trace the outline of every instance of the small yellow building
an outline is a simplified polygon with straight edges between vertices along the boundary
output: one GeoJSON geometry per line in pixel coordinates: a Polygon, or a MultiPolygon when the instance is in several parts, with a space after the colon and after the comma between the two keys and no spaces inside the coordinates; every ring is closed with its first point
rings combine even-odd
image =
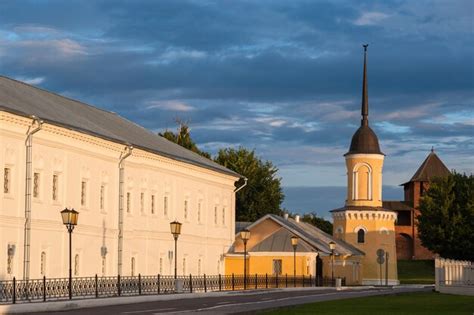
{"type": "MultiPolygon", "coordinates": [[[[334,266],[334,276],[346,278],[346,284],[360,284],[361,267],[360,262],[364,254],[363,252],[341,240],[336,239],[312,225],[308,223],[300,221],[298,215],[295,219],[268,214],[247,227],[251,236],[247,243],[247,274],[252,275],[256,274],[281,275],[293,275],[295,270],[297,276],[308,276],[331,277],[333,272],[332,266],[334,266]],[[295,253],[291,242],[292,235],[298,237],[298,244],[295,253]],[[331,250],[329,245],[330,241],[336,244],[334,251],[334,264],[332,264],[331,250]]],[[[240,275],[244,273],[244,244],[238,233],[236,239],[230,250],[225,256],[225,264],[226,274],[236,274],[240,275]]]]}

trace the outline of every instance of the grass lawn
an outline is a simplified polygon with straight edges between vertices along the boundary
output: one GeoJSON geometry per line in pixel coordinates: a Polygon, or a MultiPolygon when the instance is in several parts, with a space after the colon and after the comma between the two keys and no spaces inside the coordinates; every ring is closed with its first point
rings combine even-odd
{"type": "Polygon", "coordinates": [[[474,297],[468,296],[451,295],[432,292],[422,292],[418,293],[405,293],[396,295],[384,296],[378,296],[358,298],[312,303],[294,307],[284,308],[267,312],[267,314],[314,314],[321,315],[328,314],[337,315],[342,314],[359,315],[385,315],[395,315],[416,314],[435,315],[440,314],[459,315],[463,314],[470,315],[474,314],[474,297]]]}
{"type": "Polygon", "coordinates": [[[398,274],[398,278],[401,284],[434,284],[435,280],[434,271],[434,260],[397,260],[398,274]]]}

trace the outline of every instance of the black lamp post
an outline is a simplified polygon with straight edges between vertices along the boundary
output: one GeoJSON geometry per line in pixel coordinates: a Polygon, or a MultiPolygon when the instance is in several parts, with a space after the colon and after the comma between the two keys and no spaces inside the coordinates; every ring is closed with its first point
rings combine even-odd
{"type": "Polygon", "coordinates": [[[179,222],[175,220],[176,221],[171,222],[170,225],[171,232],[174,238],[175,242],[175,249],[174,251],[175,259],[174,278],[177,279],[177,242],[178,238],[181,233],[181,229],[182,223],[179,222]]]}
{"type": "Polygon", "coordinates": [[[299,238],[297,236],[293,235],[291,238],[291,243],[293,247],[294,255],[294,286],[296,286],[296,252],[298,244],[298,242],[299,238]]]}
{"type": "Polygon", "coordinates": [[[71,252],[72,248],[72,233],[74,229],[75,226],[77,225],[79,212],[78,212],[73,209],[71,209],[65,208],[65,209],[61,211],[62,220],[64,225],[66,225],[69,235],[69,299],[72,299],[72,256],[71,252]]]}
{"type": "Polygon", "coordinates": [[[246,282],[247,276],[247,261],[246,263],[247,257],[247,249],[246,251],[247,242],[250,238],[250,231],[247,229],[245,229],[240,232],[240,236],[243,242],[244,246],[244,291],[246,288],[247,280],[246,282]]]}
{"type": "Polygon", "coordinates": [[[332,241],[329,244],[329,245],[331,252],[331,261],[332,269],[331,267],[332,275],[332,283],[334,283],[334,252],[336,245],[336,243],[332,241]]]}

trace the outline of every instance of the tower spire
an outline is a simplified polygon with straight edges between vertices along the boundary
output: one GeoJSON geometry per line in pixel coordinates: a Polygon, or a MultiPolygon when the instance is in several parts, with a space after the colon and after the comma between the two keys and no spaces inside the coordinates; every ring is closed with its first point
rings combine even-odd
{"type": "Polygon", "coordinates": [[[368,98],[367,77],[367,50],[368,44],[364,44],[366,45],[363,45],[364,51],[364,60],[363,79],[362,100],[362,105],[361,112],[362,118],[361,125],[363,126],[367,126],[368,124],[368,98]]]}

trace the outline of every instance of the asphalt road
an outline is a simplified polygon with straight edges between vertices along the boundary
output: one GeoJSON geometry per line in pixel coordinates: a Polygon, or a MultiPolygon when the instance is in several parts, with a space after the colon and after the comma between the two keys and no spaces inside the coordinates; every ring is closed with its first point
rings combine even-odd
{"type": "MultiPolygon", "coordinates": [[[[327,290],[274,290],[262,292],[240,292],[230,293],[224,296],[215,297],[205,296],[180,300],[160,301],[132,304],[108,306],[104,307],[88,308],[63,312],[55,312],[52,314],[64,314],[68,315],[79,314],[120,314],[124,315],[145,314],[167,314],[192,313],[197,312],[201,314],[250,314],[260,310],[276,308],[322,301],[359,297],[394,294],[405,292],[432,291],[432,288],[400,288],[396,289],[386,288],[366,289],[341,291],[327,290]]],[[[35,313],[38,314],[48,314],[46,313],[35,313]]]]}

